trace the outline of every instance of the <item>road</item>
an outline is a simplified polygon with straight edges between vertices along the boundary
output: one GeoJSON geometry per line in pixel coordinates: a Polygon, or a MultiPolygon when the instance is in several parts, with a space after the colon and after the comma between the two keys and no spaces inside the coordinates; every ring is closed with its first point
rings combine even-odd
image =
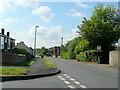
{"type": "Polygon", "coordinates": [[[118,74],[117,70],[109,68],[105,68],[101,66],[98,67],[97,65],[91,64],[78,63],[78,62],[70,60],[63,60],[56,58],[51,58],[45,57],[46,59],[51,61],[52,62],[56,64],[61,71],[61,73],[53,76],[41,78],[33,79],[29,80],[25,80],[13,81],[3,82],[2,85],[3,88],[118,88],[118,74]]]}

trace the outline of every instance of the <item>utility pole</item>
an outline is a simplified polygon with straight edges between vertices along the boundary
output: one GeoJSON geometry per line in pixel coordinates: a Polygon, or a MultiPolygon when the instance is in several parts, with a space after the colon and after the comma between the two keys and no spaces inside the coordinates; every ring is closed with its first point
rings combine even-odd
{"type": "Polygon", "coordinates": [[[35,26],[35,37],[34,48],[34,56],[36,56],[36,31],[39,26],[35,26]]]}

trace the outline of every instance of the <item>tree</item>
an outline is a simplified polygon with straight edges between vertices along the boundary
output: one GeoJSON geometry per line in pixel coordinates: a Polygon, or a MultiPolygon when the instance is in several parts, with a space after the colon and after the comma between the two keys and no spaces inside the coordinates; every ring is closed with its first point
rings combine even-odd
{"type": "Polygon", "coordinates": [[[89,42],[87,40],[83,40],[81,41],[76,45],[75,49],[75,53],[78,54],[81,52],[82,52],[89,49],[89,42]]]}
{"type": "Polygon", "coordinates": [[[68,47],[69,57],[71,59],[75,59],[76,57],[76,55],[74,51],[77,44],[80,42],[81,38],[82,37],[77,37],[73,39],[70,43],[68,47]]]}
{"type": "Polygon", "coordinates": [[[120,17],[118,13],[118,10],[113,6],[107,5],[109,6],[104,6],[104,5],[99,3],[94,9],[93,13],[90,19],[88,20],[85,18],[84,17],[83,24],[79,25],[78,26],[79,30],[80,28],[79,34],[91,43],[91,44],[96,46],[99,45],[102,47],[103,53],[103,57],[104,63],[109,63],[109,51],[112,44],[117,42],[120,37],[120,30],[119,23],[120,17]]]}
{"type": "Polygon", "coordinates": [[[41,49],[37,49],[40,54],[42,54],[46,55],[48,53],[48,49],[44,47],[39,48],[41,49]]]}

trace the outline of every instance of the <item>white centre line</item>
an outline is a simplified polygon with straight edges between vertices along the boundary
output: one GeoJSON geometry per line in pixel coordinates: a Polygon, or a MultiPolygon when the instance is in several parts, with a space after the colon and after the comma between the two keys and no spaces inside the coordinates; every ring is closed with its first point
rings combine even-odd
{"type": "Polygon", "coordinates": [[[70,84],[70,82],[66,81],[63,82],[66,84],[70,84]]]}
{"type": "Polygon", "coordinates": [[[74,81],[76,80],[72,78],[68,78],[72,81],[74,81]]]}
{"type": "Polygon", "coordinates": [[[82,88],[88,88],[86,86],[82,85],[79,86],[82,88]]]}
{"type": "Polygon", "coordinates": [[[69,76],[67,74],[63,74],[65,76],[69,76]]]}
{"type": "Polygon", "coordinates": [[[69,88],[74,89],[76,88],[72,85],[68,85],[69,88]]]}
{"type": "Polygon", "coordinates": [[[68,78],[70,78],[70,76],[65,76],[68,78]]]}
{"type": "Polygon", "coordinates": [[[79,84],[81,83],[77,81],[73,81],[75,82],[74,83],[79,84]]]}
{"type": "Polygon", "coordinates": [[[65,80],[62,76],[58,76],[58,78],[62,79],[60,80],[65,80]]]}

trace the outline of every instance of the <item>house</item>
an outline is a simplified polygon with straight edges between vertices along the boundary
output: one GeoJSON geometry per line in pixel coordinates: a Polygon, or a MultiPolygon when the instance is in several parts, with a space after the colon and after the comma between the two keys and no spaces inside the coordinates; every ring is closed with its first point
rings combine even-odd
{"type": "Polygon", "coordinates": [[[16,48],[20,48],[25,49],[28,53],[33,54],[33,49],[32,48],[27,46],[27,45],[24,44],[24,42],[19,42],[21,43],[16,43],[18,44],[14,47],[16,48]]]}
{"type": "Polygon", "coordinates": [[[10,36],[10,32],[7,32],[7,35],[4,34],[5,30],[3,29],[1,29],[0,38],[0,50],[3,52],[8,52],[15,48],[15,39],[11,38],[10,36]]]}
{"type": "Polygon", "coordinates": [[[56,56],[54,57],[60,56],[60,47],[58,46],[54,46],[56,47],[52,47],[48,49],[48,53],[52,56],[56,56]]]}

